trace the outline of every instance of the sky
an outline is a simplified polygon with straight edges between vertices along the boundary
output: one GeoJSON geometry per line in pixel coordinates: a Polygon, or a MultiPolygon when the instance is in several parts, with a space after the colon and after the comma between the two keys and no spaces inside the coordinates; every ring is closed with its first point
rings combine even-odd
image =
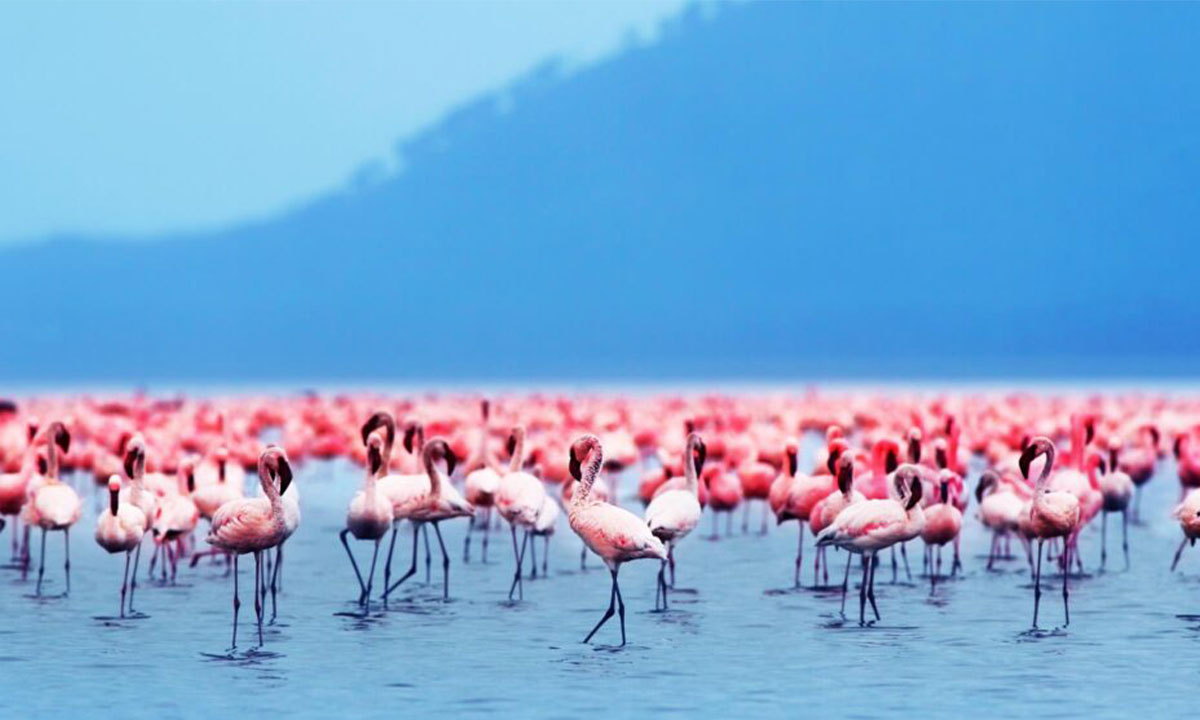
{"type": "Polygon", "coordinates": [[[368,161],[390,162],[396,142],[430,125],[458,105],[504,85],[553,56],[579,67],[619,50],[625,43],[651,41],[659,22],[682,8],[683,0],[653,0],[648,2],[310,3],[0,3],[0,84],[5,110],[0,115],[0,244],[66,233],[136,237],[183,229],[216,228],[281,212],[343,183],[368,161]]]}

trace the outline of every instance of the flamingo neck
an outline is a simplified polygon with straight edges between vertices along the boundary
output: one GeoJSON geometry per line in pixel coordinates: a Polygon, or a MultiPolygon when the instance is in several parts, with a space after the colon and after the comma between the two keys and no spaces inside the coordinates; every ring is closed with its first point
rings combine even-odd
{"type": "Polygon", "coordinates": [[[572,507],[578,507],[586,504],[595,481],[599,474],[603,463],[603,452],[598,444],[593,446],[589,452],[587,464],[582,467],[581,478],[578,482],[572,497],[572,507]]]}
{"type": "Polygon", "coordinates": [[[514,429],[513,434],[515,445],[510,459],[509,472],[515,472],[520,470],[524,459],[525,432],[524,428],[519,427],[514,429]]]}
{"type": "Polygon", "coordinates": [[[430,495],[435,497],[440,495],[441,491],[441,480],[439,471],[436,467],[431,453],[422,452],[422,457],[425,470],[430,482],[430,495]]]}
{"type": "Polygon", "coordinates": [[[685,486],[686,490],[694,495],[698,495],[698,478],[695,463],[695,444],[689,440],[685,448],[684,466],[685,486]]]}

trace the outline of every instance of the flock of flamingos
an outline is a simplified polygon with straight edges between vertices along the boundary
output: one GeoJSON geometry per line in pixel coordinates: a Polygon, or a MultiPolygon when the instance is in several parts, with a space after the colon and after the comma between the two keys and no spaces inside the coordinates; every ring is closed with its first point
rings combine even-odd
{"type": "Polygon", "coordinates": [[[1089,523],[1100,522],[1100,567],[1108,564],[1107,516],[1119,513],[1124,563],[1128,565],[1128,524],[1136,519],[1140,490],[1169,452],[1176,460],[1182,500],[1174,511],[1183,535],[1174,561],[1200,531],[1200,401],[1133,394],[1073,397],[1026,394],[952,394],[904,397],[859,393],[829,395],[812,392],[787,396],[633,396],[391,397],[379,395],[155,399],[139,395],[114,399],[37,397],[0,403],[0,531],[10,528],[14,570],[32,574],[31,531],[37,531],[36,594],[42,594],[48,532],[63,535],[65,595],[70,591],[70,533],[84,509],[76,487],[90,476],[109,498],[95,525],[94,541],[111,554],[124,554],[119,613],[132,613],[143,545],[150,573],[174,579],[180,563],[226,562],[233,585],[232,646],[237,646],[240,556],[253,554],[255,618],[260,646],[268,592],[274,617],[286,542],[301,523],[300,489],[293,464],[345,457],[362,468],[362,488],[348,500],[345,527],[339,535],[358,583],[353,587],[364,614],[374,598],[384,604],[416,572],[422,543],[428,573],[432,534],[442,558],[443,597],[450,598],[450,558],[439,525],[447,520],[468,523],[462,560],[470,562],[472,541],[485,558],[491,533],[506,524],[514,558],[509,599],[520,602],[526,573],[537,576],[537,541],[543,541],[542,573],[562,514],[587,551],[599,556],[612,575],[608,608],[583,641],[588,642],[616,613],[625,643],[625,608],[617,575],[624,562],[657,560],[656,610],[667,611],[674,585],[676,548],[699,527],[706,506],[716,535],[724,512],[727,533],[740,506],[744,532],[754,503],[762,506],[762,527],[794,521],[799,529],[793,581],[801,587],[806,534],[812,534],[813,583],[829,583],[830,548],[848,551],[840,584],[842,613],[856,562],[860,625],[880,618],[873,588],[881,554],[889,552],[894,575],[899,554],[908,572],[907,542],[921,542],[932,593],[939,578],[962,570],[958,536],[968,514],[993,533],[986,569],[1016,548],[1028,563],[1034,586],[1033,628],[1038,628],[1044,561],[1056,565],[1068,625],[1070,577],[1084,566],[1079,533],[1089,523]],[[393,579],[393,561],[403,521],[412,529],[408,570],[393,579]],[[812,467],[799,468],[799,437],[819,432],[824,440],[812,467]],[[641,514],[621,506],[621,478],[637,477],[641,514]],[[260,494],[247,494],[246,474],[257,473],[260,494]],[[350,539],[367,544],[370,560],[358,558],[350,539]],[[944,572],[942,550],[953,554],[944,572]]]}

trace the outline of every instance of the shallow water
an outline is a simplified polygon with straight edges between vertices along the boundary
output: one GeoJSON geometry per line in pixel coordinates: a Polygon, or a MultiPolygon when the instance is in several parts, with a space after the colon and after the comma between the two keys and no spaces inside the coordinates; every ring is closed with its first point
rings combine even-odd
{"type": "MultiPolygon", "coordinates": [[[[876,576],[882,623],[865,629],[839,619],[837,593],[790,590],[796,534],[794,523],[743,536],[738,516],[734,536],[710,542],[711,517],[678,550],[678,586],[668,613],[653,613],[655,562],[630,563],[621,572],[630,644],[622,648],[616,617],[587,646],[579,642],[608,606],[609,576],[593,557],[588,572],[579,571],[579,543],[563,520],[551,544],[550,579],[526,580],[524,603],[506,602],[513,561],[508,534],[493,535],[488,563],[461,564],[463,521],[443,524],[451,561],[451,602],[443,604],[436,541],[432,584],[424,584],[424,567],[387,611],[375,607],[367,619],[353,617],[357,585],[336,534],[361,473],[345,464],[311,463],[299,471],[305,520],[287,548],[279,622],[266,628],[266,646],[256,650],[252,603],[253,561],[242,559],[242,610],[238,652],[228,653],[232,586],[219,563],[181,569],[176,586],[148,585],[143,577],[136,600],[142,619],[114,620],[122,560],[101,552],[90,536],[102,499],[81,476],[88,511],[72,536],[72,593],[62,599],[62,537],[49,538],[45,598],[32,598],[34,583],[10,568],[0,571],[0,717],[25,717],[44,711],[154,718],[283,710],[291,716],[414,714],[575,717],[588,713],[715,716],[754,712],[763,716],[959,717],[965,713],[1054,716],[1126,716],[1133,710],[1176,717],[1192,709],[1200,640],[1200,559],[1186,552],[1181,574],[1167,572],[1180,532],[1167,514],[1179,490],[1169,462],[1145,490],[1142,526],[1131,527],[1132,571],[1123,572],[1118,533],[1110,537],[1109,572],[1098,574],[1099,527],[1089,528],[1080,540],[1089,577],[1072,580],[1072,625],[1063,631],[1059,580],[1052,578],[1043,602],[1043,633],[1029,634],[1033,597],[1023,559],[1002,563],[1003,572],[986,572],[982,557],[989,543],[970,511],[963,544],[966,575],[929,592],[917,543],[909,551],[915,581],[892,585],[887,561],[876,576]]],[[[394,567],[406,570],[412,536],[402,530],[394,567]]],[[[833,555],[830,579],[840,578],[845,555],[833,555]]],[[[808,537],[804,581],[811,584],[811,541],[808,537]]],[[[355,545],[360,562],[369,562],[369,545],[355,545]]],[[[756,532],[760,509],[755,506],[750,527],[756,532]]],[[[856,620],[856,596],[846,610],[856,620]]]]}

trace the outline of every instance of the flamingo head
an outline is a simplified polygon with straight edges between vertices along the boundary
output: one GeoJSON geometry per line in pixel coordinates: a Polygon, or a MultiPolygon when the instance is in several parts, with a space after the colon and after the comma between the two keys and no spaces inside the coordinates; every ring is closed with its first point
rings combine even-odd
{"type": "Polygon", "coordinates": [[[785,453],[787,465],[787,472],[789,477],[794,477],[798,471],[798,458],[799,446],[797,440],[789,439],[785,446],[785,453]]]}
{"type": "Polygon", "coordinates": [[[571,476],[577,481],[582,481],[582,463],[590,462],[592,453],[602,453],[600,440],[597,436],[590,434],[585,434],[574,441],[569,448],[569,456],[568,469],[571,476]]]}
{"type": "Polygon", "coordinates": [[[30,417],[27,422],[27,433],[26,440],[28,443],[32,443],[37,435],[39,427],[39,423],[37,417],[30,417]]]}
{"type": "Polygon", "coordinates": [[[385,432],[386,442],[389,445],[393,443],[395,438],[395,421],[391,414],[385,411],[377,411],[371,415],[361,428],[361,434],[364,445],[368,445],[368,437],[377,430],[383,428],[385,432]]]}
{"type": "Polygon", "coordinates": [[[260,454],[259,462],[260,468],[265,468],[272,478],[278,480],[279,495],[283,495],[291,484],[294,477],[290,462],[284,449],[276,445],[268,445],[260,454]]]}
{"type": "Polygon", "coordinates": [[[848,442],[843,438],[836,438],[829,443],[829,450],[826,465],[831,475],[837,476],[837,465],[839,458],[843,455],[848,453],[850,446],[848,442]]]}
{"type": "Polygon", "coordinates": [[[910,428],[906,435],[908,463],[919,463],[921,458],[921,445],[923,436],[921,430],[915,426],[910,428]]]}
{"type": "Polygon", "coordinates": [[[948,444],[945,438],[938,438],[934,443],[934,453],[936,465],[940,469],[945,469],[949,467],[949,453],[948,444]]]}
{"type": "Polygon", "coordinates": [[[989,468],[981,474],[975,493],[977,502],[981,502],[988,489],[998,487],[1000,476],[995,470],[989,468]]]}
{"type": "Polygon", "coordinates": [[[835,467],[837,482],[839,491],[845,494],[849,494],[852,488],[854,471],[854,458],[848,453],[844,453],[839,456],[835,467]]]}
{"type": "Polygon", "coordinates": [[[893,476],[894,487],[900,499],[905,501],[905,511],[913,509],[920,501],[923,493],[920,471],[914,464],[906,463],[898,467],[893,476]]]}
{"type": "Polygon", "coordinates": [[[406,450],[411,454],[415,453],[424,443],[424,425],[418,421],[409,421],[406,425],[403,443],[406,450]]]}
{"type": "Polygon", "coordinates": [[[446,440],[440,437],[436,437],[426,443],[422,451],[423,458],[430,464],[434,463],[439,459],[445,463],[445,473],[446,477],[451,477],[458,463],[457,457],[446,440]]]}
{"type": "Polygon", "coordinates": [[[1024,478],[1029,481],[1030,464],[1038,457],[1045,454],[1046,460],[1042,472],[1042,476],[1048,476],[1054,461],[1056,451],[1053,442],[1044,435],[1032,438],[1019,457],[1018,465],[1024,478]]]}
{"type": "Polygon", "coordinates": [[[872,449],[874,459],[877,473],[880,469],[885,475],[890,474],[896,470],[899,465],[899,444],[894,440],[890,438],[884,438],[876,442],[872,449]]]}
{"type": "Polygon", "coordinates": [[[377,477],[383,465],[382,448],[383,450],[383,440],[377,433],[369,434],[367,442],[367,454],[368,466],[371,477],[377,477]]]}
{"type": "Polygon", "coordinates": [[[703,440],[699,434],[695,432],[690,432],[687,438],[686,445],[688,449],[690,457],[684,459],[693,463],[697,476],[702,473],[707,455],[707,448],[703,440]]]}
{"type": "Polygon", "coordinates": [[[140,433],[134,433],[126,443],[123,460],[124,469],[128,478],[134,478],[139,467],[144,468],[146,459],[146,455],[145,442],[140,433]]]}

